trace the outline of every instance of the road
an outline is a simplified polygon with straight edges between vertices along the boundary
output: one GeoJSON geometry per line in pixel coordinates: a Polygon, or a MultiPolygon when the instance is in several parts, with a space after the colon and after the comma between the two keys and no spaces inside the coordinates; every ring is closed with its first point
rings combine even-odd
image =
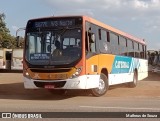
{"type": "Polygon", "coordinates": [[[43,89],[39,90],[25,90],[23,86],[22,77],[22,73],[0,73],[0,112],[160,112],[160,75],[155,73],[150,73],[148,78],[138,82],[137,88],[129,88],[125,85],[112,86],[109,90],[104,96],[100,97],[93,97],[86,92],[88,91],[84,91],[76,90],[69,91],[64,95],[60,95],[52,94],[46,90],[43,89]]]}

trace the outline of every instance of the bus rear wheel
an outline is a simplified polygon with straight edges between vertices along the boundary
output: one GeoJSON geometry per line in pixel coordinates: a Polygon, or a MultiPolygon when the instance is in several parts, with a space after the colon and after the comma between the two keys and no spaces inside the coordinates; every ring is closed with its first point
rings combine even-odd
{"type": "Polygon", "coordinates": [[[97,88],[91,89],[91,94],[94,96],[98,97],[104,95],[107,91],[109,87],[108,84],[108,78],[105,74],[101,73],[100,76],[99,83],[99,87],[97,88]]]}
{"type": "Polygon", "coordinates": [[[137,85],[138,79],[138,75],[136,71],[134,71],[133,81],[129,83],[129,87],[132,88],[136,87],[137,85]]]}

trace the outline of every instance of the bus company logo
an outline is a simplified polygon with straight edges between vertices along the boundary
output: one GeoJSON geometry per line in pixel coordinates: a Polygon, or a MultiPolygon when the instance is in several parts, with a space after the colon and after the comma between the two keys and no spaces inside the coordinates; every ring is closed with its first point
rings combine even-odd
{"type": "Polygon", "coordinates": [[[129,62],[121,61],[116,61],[115,64],[115,68],[129,68],[129,62]]]}
{"type": "Polygon", "coordinates": [[[2,113],[2,118],[12,118],[12,117],[11,113],[2,113]]]}
{"type": "Polygon", "coordinates": [[[48,74],[48,78],[51,79],[52,75],[50,74],[48,74]]]}
{"type": "Polygon", "coordinates": [[[38,73],[35,73],[34,77],[35,79],[39,79],[40,78],[38,73]]]}

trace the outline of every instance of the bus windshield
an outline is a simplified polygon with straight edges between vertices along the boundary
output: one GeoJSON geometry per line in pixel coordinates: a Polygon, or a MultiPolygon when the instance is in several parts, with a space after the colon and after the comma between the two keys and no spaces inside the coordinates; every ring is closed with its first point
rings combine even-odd
{"type": "Polygon", "coordinates": [[[81,28],[75,28],[71,27],[73,28],[65,28],[47,29],[41,28],[33,30],[28,30],[26,34],[27,35],[26,42],[26,50],[25,57],[28,62],[33,65],[63,65],[70,64],[80,59],[81,55],[81,37],[82,32],[81,28]]]}

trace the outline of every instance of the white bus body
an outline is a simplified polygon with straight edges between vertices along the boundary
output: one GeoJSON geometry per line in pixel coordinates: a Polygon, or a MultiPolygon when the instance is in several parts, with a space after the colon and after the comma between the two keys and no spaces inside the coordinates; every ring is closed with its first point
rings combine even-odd
{"type": "Polygon", "coordinates": [[[4,50],[2,49],[0,49],[0,69],[5,69],[4,54],[4,50]]]}
{"type": "Polygon", "coordinates": [[[23,62],[22,64],[23,60],[23,49],[13,49],[12,52],[12,59],[11,70],[23,70],[23,62]]]}

